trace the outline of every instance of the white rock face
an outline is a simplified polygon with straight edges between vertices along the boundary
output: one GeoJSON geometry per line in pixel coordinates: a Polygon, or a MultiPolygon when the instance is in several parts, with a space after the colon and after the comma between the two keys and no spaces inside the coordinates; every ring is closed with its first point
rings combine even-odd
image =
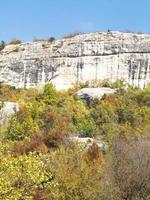
{"type": "Polygon", "coordinates": [[[1,110],[0,108],[0,124],[2,124],[8,121],[9,118],[17,112],[19,111],[19,105],[17,103],[11,102],[4,102],[4,106],[3,106],[1,110]]]}
{"type": "Polygon", "coordinates": [[[57,89],[64,89],[70,87],[73,83],[80,82],[84,82],[88,80],[100,80],[107,79],[110,81],[114,81],[119,79],[124,80],[134,86],[137,86],[143,88],[150,80],[150,34],[139,34],[115,32],[104,33],[100,32],[101,33],[94,33],[79,35],[71,38],[59,40],[52,43],[45,41],[25,43],[14,45],[7,45],[0,53],[0,82],[4,82],[16,87],[29,87],[50,82],[54,83],[57,89]]]}
{"type": "Polygon", "coordinates": [[[115,91],[115,89],[108,88],[104,87],[100,87],[98,88],[84,88],[79,90],[76,94],[82,98],[88,101],[91,101],[97,98],[97,99],[101,99],[105,93],[106,95],[109,94],[113,94],[115,91]]]}
{"type": "Polygon", "coordinates": [[[100,150],[104,152],[106,151],[106,146],[104,142],[100,141],[97,140],[90,137],[85,137],[74,136],[67,138],[69,141],[75,142],[79,144],[84,144],[85,147],[90,148],[94,142],[95,143],[96,143],[100,150]]]}
{"type": "Polygon", "coordinates": [[[74,136],[67,138],[71,141],[79,143],[93,143],[94,141],[94,139],[89,137],[81,137],[77,136],[74,136]]]}

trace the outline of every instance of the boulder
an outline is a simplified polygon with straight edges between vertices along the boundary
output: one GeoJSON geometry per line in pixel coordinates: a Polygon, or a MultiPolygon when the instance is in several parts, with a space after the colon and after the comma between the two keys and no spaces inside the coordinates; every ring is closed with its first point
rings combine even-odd
{"type": "Polygon", "coordinates": [[[6,123],[12,115],[13,115],[17,112],[19,111],[19,105],[17,103],[11,102],[4,102],[4,104],[2,108],[0,110],[0,124],[6,123]]]}
{"type": "Polygon", "coordinates": [[[89,105],[92,101],[93,102],[94,99],[100,99],[105,95],[103,94],[107,95],[112,94],[117,90],[115,89],[104,87],[99,87],[97,88],[84,88],[79,90],[76,94],[78,96],[82,99],[86,100],[86,101],[89,105]]]}
{"type": "Polygon", "coordinates": [[[84,137],[74,136],[70,136],[72,137],[68,137],[67,140],[70,141],[75,142],[79,144],[81,145],[79,146],[81,146],[88,149],[89,148],[91,147],[93,143],[96,143],[99,149],[104,153],[106,152],[107,148],[106,149],[106,144],[103,142],[90,137],[84,137]]]}

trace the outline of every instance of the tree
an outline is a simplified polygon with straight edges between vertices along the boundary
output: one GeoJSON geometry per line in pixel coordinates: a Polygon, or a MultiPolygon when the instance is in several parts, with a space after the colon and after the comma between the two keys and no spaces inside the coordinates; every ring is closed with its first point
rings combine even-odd
{"type": "Polygon", "coordinates": [[[50,37],[48,40],[48,42],[52,43],[53,42],[56,40],[55,37],[50,37]]]}
{"type": "Polygon", "coordinates": [[[29,155],[24,155],[16,158],[9,155],[10,156],[1,157],[0,172],[0,199],[5,200],[9,200],[32,199],[36,193],[37,189],[40,188],[44,190],[46,190],[46,188],[50,188],[56,185],[53,182],[53,177],[51,173],[47,171],[46,166],[46,162],[36,155],[35,154],[31,154],[29,155]]]}
{"type": "Polygon", "coordinates": [[[4,49],[6,44],[4,44],[6,43],[2,40],[0,44],[0,51],[4,49]]]}

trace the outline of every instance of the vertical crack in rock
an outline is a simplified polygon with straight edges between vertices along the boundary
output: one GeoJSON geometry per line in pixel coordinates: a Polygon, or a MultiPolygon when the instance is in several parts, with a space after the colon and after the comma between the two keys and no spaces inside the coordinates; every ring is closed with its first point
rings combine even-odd
{"type": "Polygon", "coordinates": [[[51,44],[47,41],[31,42],[14,45],[8,45],[1,51],[0,58],[0,82],[4,82],[16,87],[29,87],[44,83],[51,82],[59,89],[64,89],[69,87],[76,82],[84,82],[90,80],[101,80],[106,79],[112,81],[122,79],[134,86],[141,87],[145,87],[150,81],[150,70],[149,66],[150,52],[150,34],[123,33],[119,32],[113,32],[109,33],[92,33],[79,35],[68,39],[57,40],[51,44]]]}

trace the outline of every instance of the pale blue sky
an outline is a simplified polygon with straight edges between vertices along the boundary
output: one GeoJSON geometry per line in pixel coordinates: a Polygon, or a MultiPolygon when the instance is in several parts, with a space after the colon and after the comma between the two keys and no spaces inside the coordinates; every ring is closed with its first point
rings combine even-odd
{"type": "Polygon", "coordinates": [[[139,31],[150,32],[150,0],[0,0],[0,40],[8,41],[12,39],[17,38],[21,39],[25,41],[32,40],[35,38],[46,38],[52,36],[59,38],[63,36],[64,34],[78,31],[85,32],[104,31],[108,29],[126,31],[126,30],[139,31]]]}

